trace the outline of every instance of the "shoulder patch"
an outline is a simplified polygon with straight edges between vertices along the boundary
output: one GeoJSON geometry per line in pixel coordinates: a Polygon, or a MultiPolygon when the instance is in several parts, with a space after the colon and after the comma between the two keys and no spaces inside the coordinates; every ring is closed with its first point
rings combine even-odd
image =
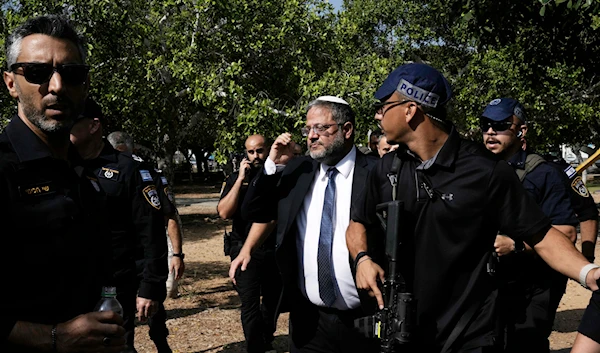
{"type": "Polygon", "coordinates": [[[564,169],[564,171],[568,178],[571,179],[576,173],[577,175],[576,169],[569,165],[568,167],[564,169]]]}
{"type": "Polygon", "coordinates": [[[120,172],[118,170],[104,167],[102,167],[102,168],[99,175],[102,176],[107,179],[113,180],[117,180],[120,172]]]}
{"type": "Polygon", "coordinates": [[[166,177],[162,176],[160,178],[163,185],[168,185],[168,181],[166,177]]]}
{"type": "Polygon", "coordinates": [[[175,203],[174,200],[174,195],[170,188],[167,185],[164,189],[164,193],[166,194],[169,201],[173,204],[175,203]]]}
{"type": "Polygon", "coordinates": [[[583,197],[588,197],[590,196],[589,192],[587,188],[583,182],[581,177],[577,176],[572,182],[571,185],[572,189],[578,194],[583,197]]]}
{"type": "Polygon", "coordinates": [[[143,181],[153,181],[153,179],[149,171],[147,170],[139,170],[139,172],[141,176],[143,181]]]}
{"type": "Polygon", "coordinates": [[[156,188],[155,185],[149,185],[144,188],[143,191],[144,196],[149,204],[156,209],[159,210],[161,209],[161,205],[158,193],[156,188]]]}

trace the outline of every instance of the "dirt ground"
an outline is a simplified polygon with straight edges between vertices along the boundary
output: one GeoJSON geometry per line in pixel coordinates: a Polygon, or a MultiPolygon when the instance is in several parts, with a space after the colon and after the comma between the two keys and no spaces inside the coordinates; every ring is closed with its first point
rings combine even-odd
{"type": "MultiPolygon", "coordinates": [[[[238,353],[245,352],[245,343],[240,318],[240,301],[228,277],[230,259],[223,255],[223,233],[226,226],[229,231],[232,223],[219,220],[215,207],[197,204],[179,208],[183,223],[185,260],[186,266],[184,278],[179,281],[179,296],[175,299],[167,299],[165,303],[168,317],[167,324],[170,331],[169,342],[174,352],[217,352],[238,353]]],[[[568,353],[575,338],[577,326],[591,295],[576,282],[570,281],[557,313],[554,330],[550,338],[552,352],[568,353]]],[[[187,187],[176,188],[177,198],[213,198],[219,195],[220,185],[213,186],[187,187]]],[[[274,347],[279,352],[287,352],[288,317],[285,313],[279,319],[274,347]]],[[[135,347],[140,353],[157,351],[148,337],[148,325],[137,325],[135,347]]],[[[596,257],[600,259],[600,248],[596,247],[596,257]]]]}

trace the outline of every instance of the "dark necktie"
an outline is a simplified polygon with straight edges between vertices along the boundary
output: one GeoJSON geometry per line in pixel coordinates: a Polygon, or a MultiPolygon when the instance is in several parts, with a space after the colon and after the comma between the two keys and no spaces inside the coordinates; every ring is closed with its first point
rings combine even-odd
{"type": "Polygon", "coordinates": [[[319,290],[320,297],[328,307],[332,306],[336,299],[335,282],[335,276],[332,258],[332,252],[334,229],[333,223],[335,212],[335,196],[336,192],[335,177],[339,171],[333,167],[327,171],[328,179],[328,183],[325,192],[320,230],[319,244],[317,257],[319,290]]]}

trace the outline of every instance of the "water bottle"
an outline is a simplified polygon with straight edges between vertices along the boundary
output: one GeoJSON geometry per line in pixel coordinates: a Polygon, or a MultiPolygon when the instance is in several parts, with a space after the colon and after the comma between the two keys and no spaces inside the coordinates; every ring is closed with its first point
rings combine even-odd
{"type": "Polygon", "coordinates": [[[94,310],[95,311],[112,311],[123,317],[123,309],[120,303],[116,298],[117,294],[116,287],[103,287],[101,297],[94,310]]]}

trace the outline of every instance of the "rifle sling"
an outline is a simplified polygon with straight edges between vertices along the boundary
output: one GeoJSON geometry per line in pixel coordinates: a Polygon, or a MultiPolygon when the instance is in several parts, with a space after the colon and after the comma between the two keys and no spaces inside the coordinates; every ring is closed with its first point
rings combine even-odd
{"type": "Polygon", "coordinates": [[[482,300],[478,300],[470,304],[469,308],[461,317],[452,331],[445,343],[440,353],[447,353],[451,352],[451,347],[454,342],[458,339],[472,319],[477,311],[480,307],[482,300]]]}
{"type": "Polygon", "coordinates": [[[402,160],[398,157],[397,153],[394,153],[394,157],[390,171],[387,175],[389,180],[392,187],[392,199],[394,202],[397,198],[397,184],[399,176],[399,172],[401,168],[402,162],[402,160]]]}

